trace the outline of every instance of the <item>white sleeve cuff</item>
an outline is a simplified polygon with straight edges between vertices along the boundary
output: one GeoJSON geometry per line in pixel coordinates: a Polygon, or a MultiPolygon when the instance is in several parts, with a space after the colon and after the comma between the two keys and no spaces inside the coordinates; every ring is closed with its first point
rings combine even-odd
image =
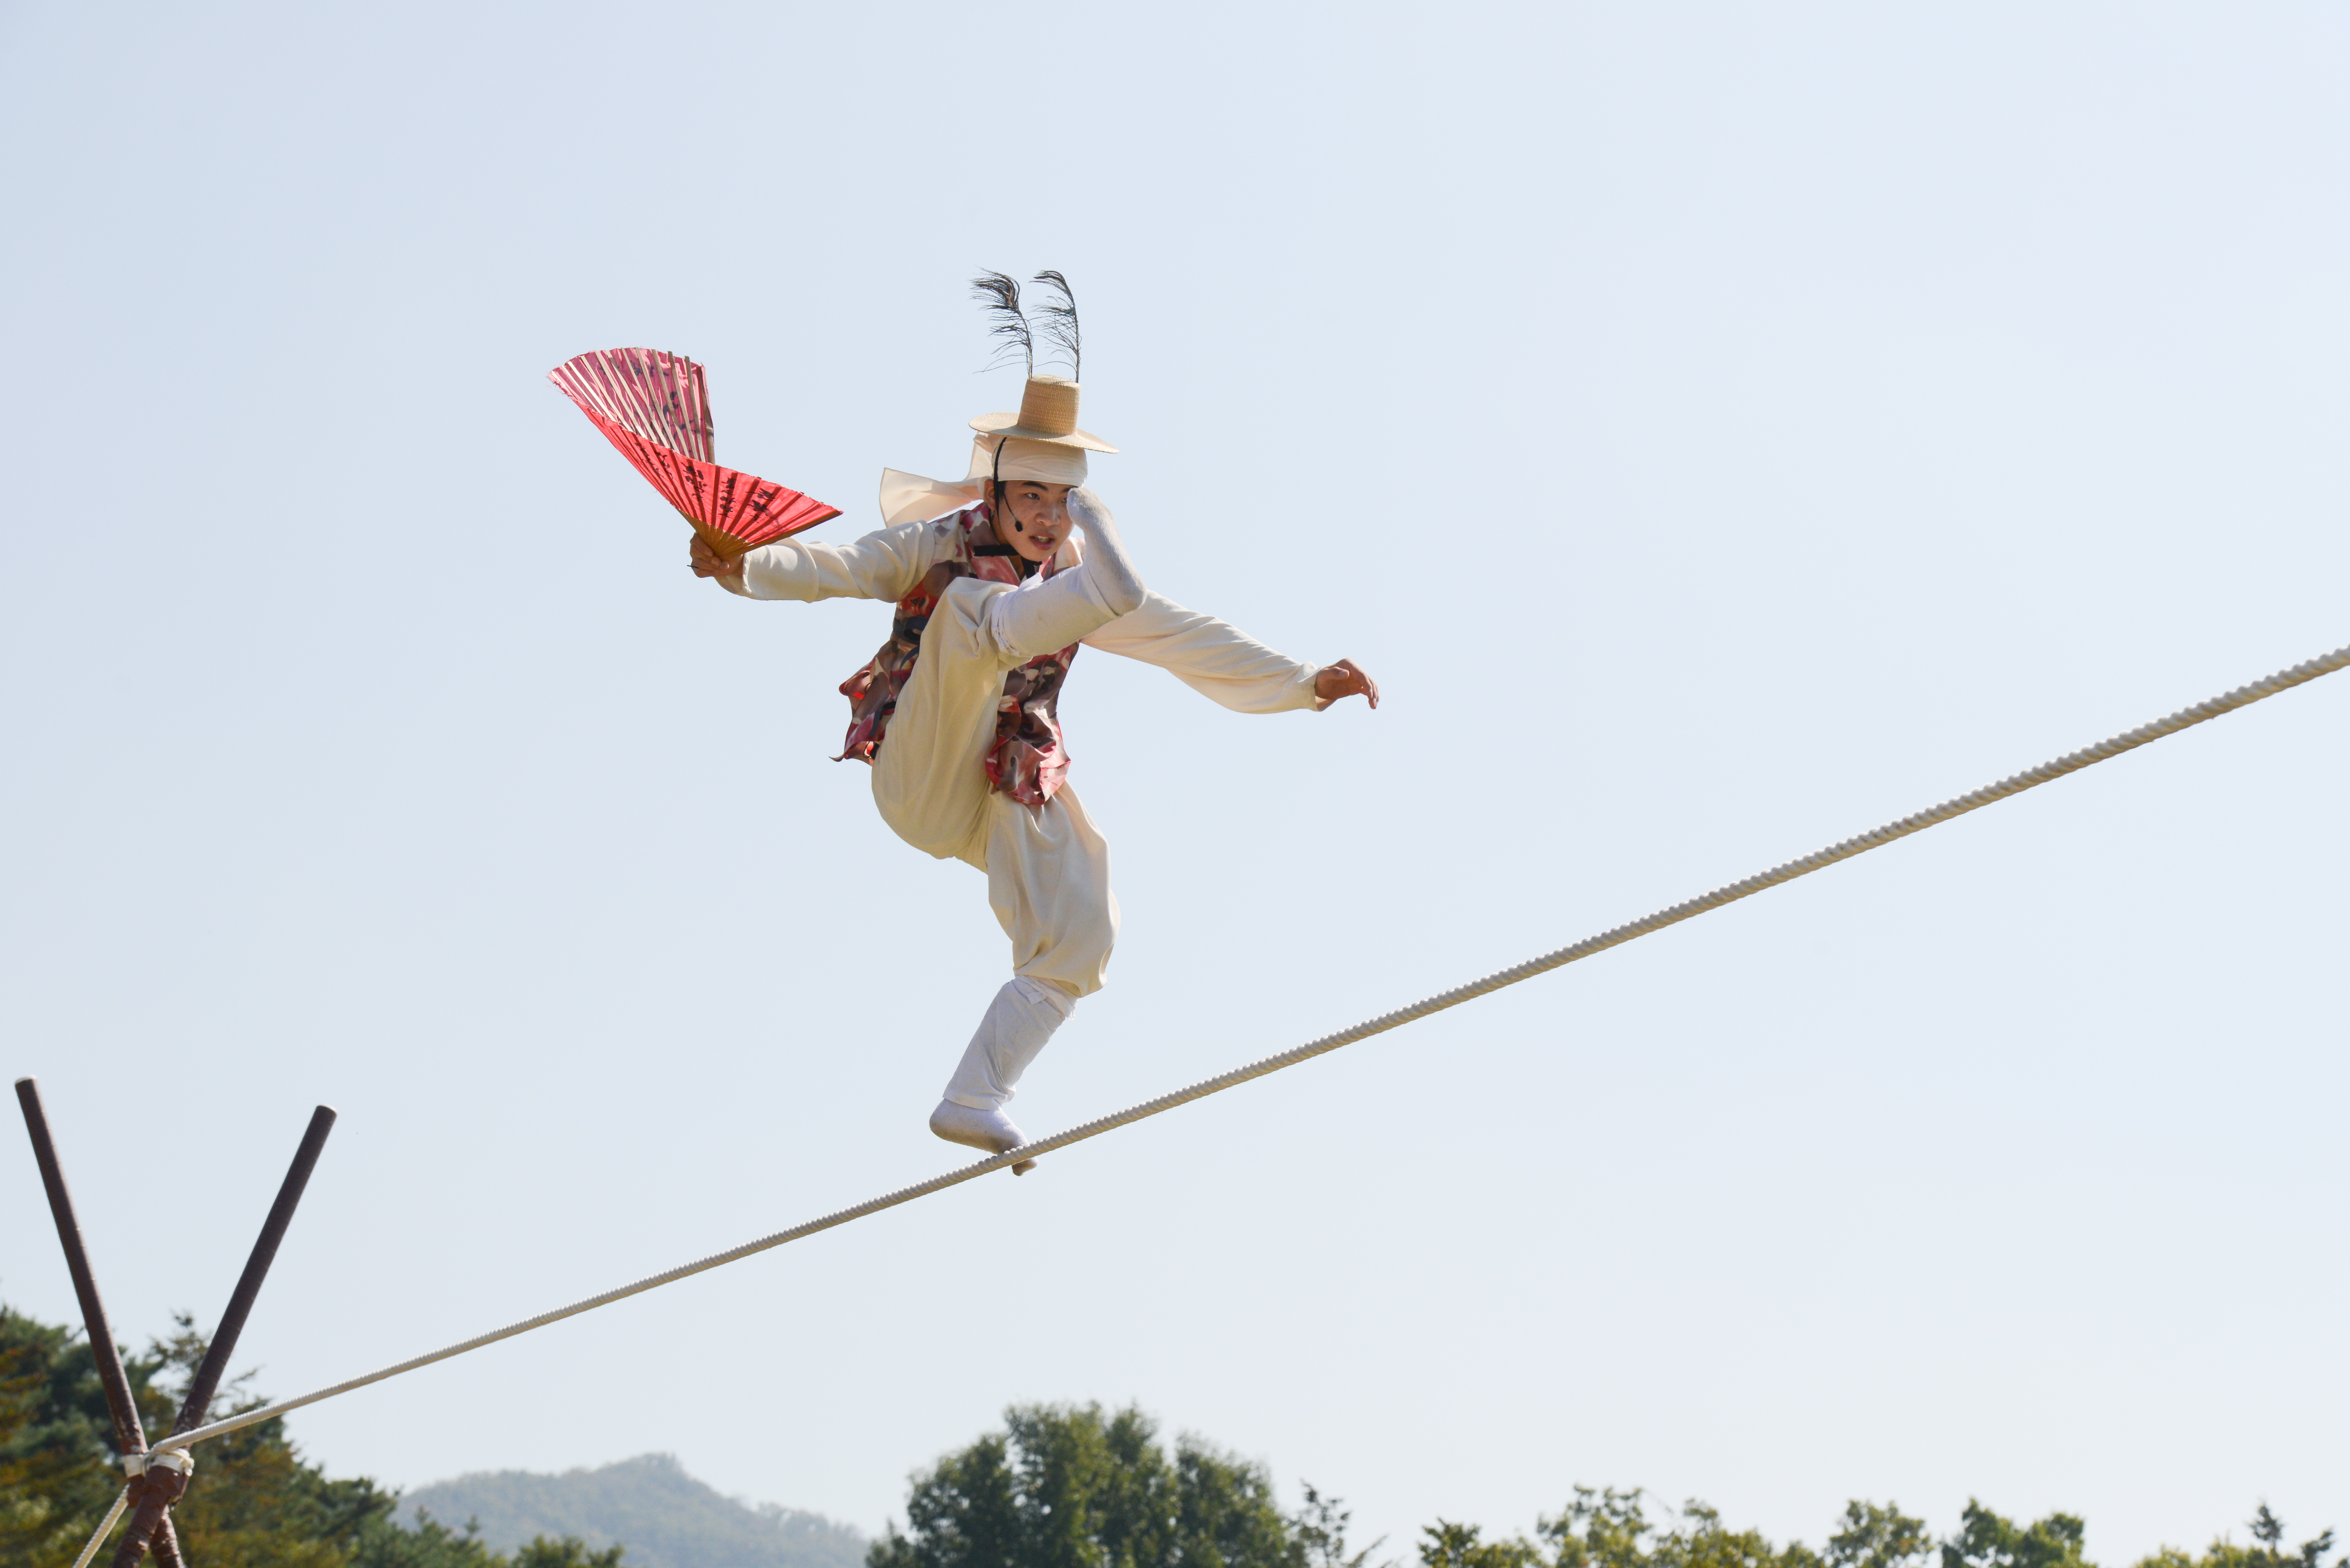
{"type": "Polygon", "coordinates": [[[805,575],[802,552],[782,542],[752,549],[742,557],[742,587],[733,591],[754,599],[795,599],[814,597],[796,579],[805,575]]]}

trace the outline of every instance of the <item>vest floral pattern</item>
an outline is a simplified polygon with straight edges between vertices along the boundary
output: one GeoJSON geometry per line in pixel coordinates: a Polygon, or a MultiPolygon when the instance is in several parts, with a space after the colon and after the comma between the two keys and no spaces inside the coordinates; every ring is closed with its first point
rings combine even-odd
{"type": "MultiPolygon", "coordinates": [[[[882,744],[900,692],[913,673],[929,618],[951,581],[966,576],[1015,585],[1022,581],[1019,556],[996,542],[989,504],[983,503],[951,518],[952,557],[934,563],[915,589],[896,604],[891,636],[869,662],[838,688],[851,701],[852,719],[841,757],[872,761],[882,744]]],[[[1031,660],[1008,673],[999,700],[995,737],[983,761],[992,788],[1030,806],[1042,806],[1064,784],[1069,763],[1057,719],[1057,695],[1079,645],[1073,645],[1031,660]]]]}

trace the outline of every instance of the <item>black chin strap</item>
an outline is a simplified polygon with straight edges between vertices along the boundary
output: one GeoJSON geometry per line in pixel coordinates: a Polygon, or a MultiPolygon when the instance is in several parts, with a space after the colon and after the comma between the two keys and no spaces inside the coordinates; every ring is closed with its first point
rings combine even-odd
{"type": "MultiPolygon", "coordinates": [[[[994,516],[1011,518],[1015,533],[1024,534],[1024,527],[1014,514],[1003,489],[1001,475],[1001,456],[1010,437],[1003,437],[993,455],[991,505],[994,516]]],[[[1032,576],[1039,569],[1039,563],[1029,560],[1014,547],[999,543],[992,545],[971,546],[971,554],[977,556],[1003,556],[1014,557],[1023,580],[1032,576]]]]}
{"type": "Polygon", "coordinates": [[[1010,437],[999,438],[999,443],[993,455],[993,492],[992,498],[1003,515],[1012,517],[1016,533],[1024,533],[1024,528],[1012,514],[1009,504],[1003,494],[1001,475],[1001,459],[1003,452],[1010,437]]]}

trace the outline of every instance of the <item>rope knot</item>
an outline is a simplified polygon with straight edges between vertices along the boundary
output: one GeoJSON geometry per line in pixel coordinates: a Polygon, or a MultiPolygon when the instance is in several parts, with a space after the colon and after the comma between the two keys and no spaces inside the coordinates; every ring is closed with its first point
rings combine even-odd
{"type": "MultiPolygon", "coordinates": [[[[125,1492],[129,1501],[142,1516],[178,1501],[184,1495],[194,1468],[192,1455],[182,1450],[164,1450],[124,1457],[123,1467],[130,1479],[125,1492]]],[[[134,1534],[139,1523],[134,1521],[134,1534]]]]}

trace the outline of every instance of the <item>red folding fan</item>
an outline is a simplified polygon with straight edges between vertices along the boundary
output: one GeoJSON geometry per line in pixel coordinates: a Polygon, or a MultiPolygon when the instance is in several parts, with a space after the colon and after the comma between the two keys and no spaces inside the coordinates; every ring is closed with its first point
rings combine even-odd
{"type": "Polygon", "coordinates": [[[722,556],[731,556],[809,528],[839,514],[839,509],[754,475],[719,466],[712,462],[712,429],[703,367],[681,356],[641,348],[618,348],[582,354],[550,371],[549,379],[571,399],[632,465],[690,522],[698,535],[722,556]]]}

